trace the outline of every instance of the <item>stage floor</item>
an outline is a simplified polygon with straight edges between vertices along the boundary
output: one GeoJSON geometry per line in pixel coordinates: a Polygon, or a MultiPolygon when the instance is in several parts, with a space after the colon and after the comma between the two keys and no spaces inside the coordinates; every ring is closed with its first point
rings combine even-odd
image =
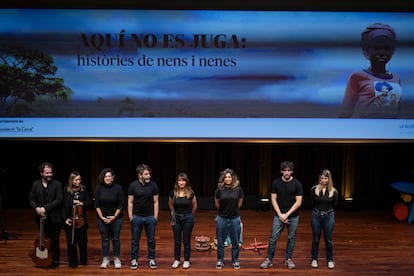
{"type": "MultiPolygon", "coordinates": [[[[272,268],[260,270],[259,266],[266,256],[266,248],[258,251],[242,249],[240,255],[241,270],[235,271],[230,263],[230,247],[225,248],[225,267],[220,270],[215,269],[216,251],[197,252],[194,248],[194,237],[200,234],[215,238],[215,225],[214,218],[217,211],[205,210],[196,212],[196,223],[193,231],[191,265],[190,269],[172,269],[173,255],[173,237],[168,218],[168,211],[161,210],[156,235],[156,252],[158,268],[154,270],[148,268],[146,239],[144,233],[141,242],[139,268],[135,272],[129,269],[130,255],[130,225],[125,212],[125,220],[121,234],[121,252],[122,268],[115,270],[112,264],[108,269],[100,269],[101,255],[101,242],[95,219],[95,210],[88,210],[89,225],[88,265],[73,269],[68,267],[65,237],[63,231],[61,237],[61,266],[55,270],[36,267],[29,255],[34,249],[34,241],[39,234],[31,209],[7,209],[3,211],[5,224],[10,238],[0,240],[0,275],[37,275],[41,276],[70,274],[75,275],[129,275],[133,273],[144,273],[148,275],[211,275],[232,273],[243,276],[280,274],[299,275],[324,275],[328,274],[345,275],[412,275],[414,271],[414,224],[394,219],[391,212],[377,211],[351,211],[340,210],[336,212],[336,223],[334,233],[334,256],[336,267],[332,271],[326,267],[324,241],[321,239],[319,258],[319,269],[310,268],[311,229],[310,224],[310,210],[301,210],[296,243],[293,258],[297,269],[290,270],[283,265],[287,234],[286,229],[277,244],[276,252],[272,268]]],[[[272,212],[260,212],[252,210],[242,210],[242,219],[244,226],[243,246],[247,246],[256,239],[261,242],[267,243],[270,232],[273,216],[272,212]]]]}

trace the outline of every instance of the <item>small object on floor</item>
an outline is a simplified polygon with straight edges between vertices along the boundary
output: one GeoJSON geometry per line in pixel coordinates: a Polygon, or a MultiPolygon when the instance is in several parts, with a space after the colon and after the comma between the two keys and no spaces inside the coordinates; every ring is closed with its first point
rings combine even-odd
{"type": "Polygon", "coordinates": [[[195,245],[195,249],[198,251],[208,251],[210,249],[211,245],[209,244],[210,238],[202,235],[203,236],[196,236],[195,239],[196,243],[195,245]]]}

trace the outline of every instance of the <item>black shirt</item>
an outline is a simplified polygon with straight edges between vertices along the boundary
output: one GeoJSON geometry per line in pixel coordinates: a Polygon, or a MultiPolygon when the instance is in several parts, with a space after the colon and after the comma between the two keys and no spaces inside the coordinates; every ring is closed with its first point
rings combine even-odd
{"type": "Polygon", "coordinates": [[[315,190],[317,186],[316,185],[311,188],[311,194],[312,204],[313,208],[315,208],[320,211],[328,211],[332,209],[337,206],[338,202],[338,193],[336,189],[335,190],[332,197],[329,197],[329,194],[327,190],[323,193],[322,189],[317,196],[315,193],[315,190]]]}
{"type": "Polygon", "coordinates": [[[186,214],[190,214],[192,211],[192,201],[195,195],[194,192],[192,192],[190,197],[175,197],[174,193],[174,189],[173,191],[171,191],[169,196],[173,201],[174,212],[177,214],[181,215],[186,214]]]}
{"type": "Polygon", "coordinates": [[[232,218],[239,217],[240,215],[240,209],[239,211],[238,205],[239,199],[244,197],[244,194],[242,189],[239,185],[236,189],[225,188],[219,189],[221,188],[217,188],[215,192],[215,196],[219,201],[219,206],[218,215],[222,217],[228,218],[232,218]]]}
{"type": "Polygon", "coordinates": [[[150,182],[143,184],[137,180],[131,182],[128,189],[128,196],[134,196],[133,207],[133,214],[140,216],[154,216],[154,206],[153,195],[159,195],[159,189],[156,183],[151,180],[150,182]]]}
{"type": "MultiPolygon", "coordinates": [[[[271,193],[277,195],[276,200],[279,206],[279,208],[282,213],[286,213],[293,206],[296,201],[296,196],[303,196],[303,190],[301,182],[295,178],[292,178],[292,180],[287,182],[283,181],[281,177],[279,177],[272,182],[272,186],[271,193]]],[[[293,217],[298,216],[298,209],[289,216],[289,217],[293,217]]]]}

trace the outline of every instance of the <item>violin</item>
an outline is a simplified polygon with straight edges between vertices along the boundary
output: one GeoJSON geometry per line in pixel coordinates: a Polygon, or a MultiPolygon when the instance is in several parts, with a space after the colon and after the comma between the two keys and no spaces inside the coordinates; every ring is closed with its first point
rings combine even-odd
{"type": "Polygon", "coordinates": [[[71,226],[75,228],[79,228],[83,226],[84,224],[84,220],[82,216],[82,214],[83,210],[81,206],[77,205],[74,205],[73,207],[72,214],[72,218],[70,224],[71,226]]]}
{"type": "Polygon", "coordinates": [[[82,215],[82,211],[83,213],[82,207],[76,204],[73,207],[72,214],[72,218],[70,222],[71,228],[72,226],[72,237],[71,242],[73,245],[74,241],[74,236],[75,228],[79,228],[83,226],[84,225],[84,221],[82,215]]]}

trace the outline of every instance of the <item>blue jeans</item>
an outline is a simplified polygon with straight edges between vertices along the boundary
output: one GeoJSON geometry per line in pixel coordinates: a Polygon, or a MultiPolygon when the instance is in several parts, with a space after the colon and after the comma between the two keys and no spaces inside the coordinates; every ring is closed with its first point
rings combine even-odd
{"type": "Polygon", "coordinates": [[[231,258],[233,263],[238,262],[239,260],[240,246],[239,248],[240,239],[241,227],[240,225],[241,221],[240,217],[232,218],[225,218],[217,215],[216,220],[216,225],[217,247],[217,261],[224,261],[224,242],[226,239],[228,233],[231,240],[232,247],[231,252],[231,258]]]}
{"type": "Polygon", "coordinates": [[[267,258],[271,261],[273,258],[275,253],[277,241],[285,227],[287,227],[288,235],[285,257],[286,260],[292,257],[296,239],[296,234],[299,218],[299,216],[289,218],[287,224],[280,221],[278,216],[274,216],[271,233],[268,244],[268,249],[267,258]]]}
{"type": "Polygon", "coordinates": [[[109,257],[110,255],[110,240],[112,240],[113,252],[114,257],[120,257],[120,233],[122,228],[123,222],[123,218],[121,217],[122,218],[117,218],[116,220],[109,224],[105,224],[103,221],[98,218],[97,221],[98,228],[101,235],[102,243],[102,247],[103,257],[109,257]]]}
{"type": "Polygon", "coordinates": [[[328,262],[333,260],[333,245],[332,236],[334,228],[335,220],[335,216],[333,211],[327,214],[321,215],[317,210],[313,210],[311,216],[311,224],[313,236],[311,254],[312,260],[318,260],[318,253],[321,231],[323,230],[324,239],[325,241],[326,257],[328,262]]]}
{"type": "Polygon", "coordinates": [[[192,232],[194,225],[194,214],[187,214],[182,217],[180,216],[176,216],[176,222],[174,226],[172,226],[173,233],[174,237],[174,254],[175,260],[180,260],[181,256],[181,243],[183,243],[184,249],[184,261],[189,261],[190,259],[191,238],[192,232]]]}
{"type": "Polygon", "coordinates": [[[133,214],[131,222],[131,231],[132,235],[131,246],[131,259],[139,259],[139,252],[140,240],[143,228],[145,228],[146,238],[147,236],[148,259],[155,259],[155,249],[156,245],[155,238],[155,231],[157,222],[154,216],[146,216],[146,217],[134,215],[133,214]]]}
{"type": "MultiPolygon", "coordinates": [[[[240,227],[241,229],[239,239],[239,244],[243,244],[243,224],[244,223],[240,222],[240,227]]],[[[225,240],[225,244],[226,242],[228,246],[229,245],[231,244],[231,239],[229,234],[228,234],[225,240]]]]}

